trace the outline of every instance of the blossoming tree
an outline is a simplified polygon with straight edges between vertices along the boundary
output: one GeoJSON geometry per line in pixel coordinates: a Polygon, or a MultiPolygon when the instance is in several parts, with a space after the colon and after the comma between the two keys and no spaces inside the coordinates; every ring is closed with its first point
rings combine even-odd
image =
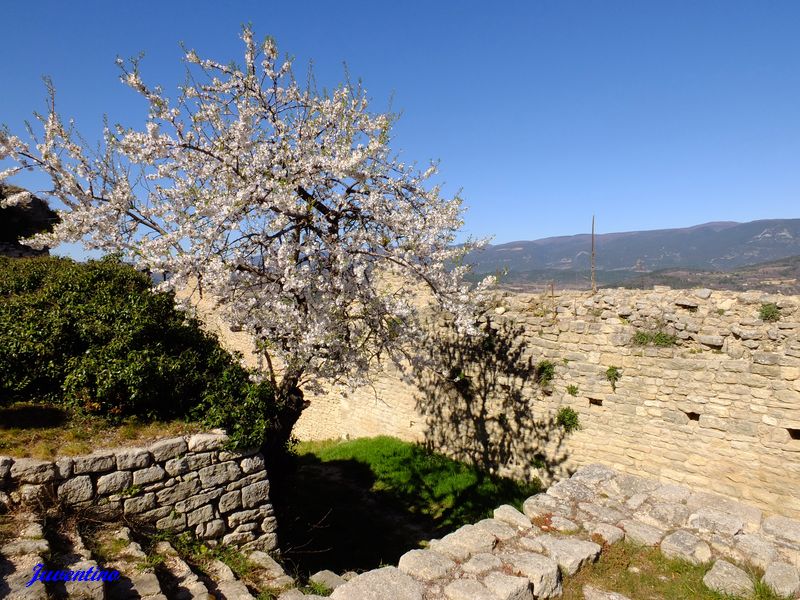
{"type": "MultiPolygon", "coordinates": [[[[281,61],[272,39],[257,44],[249,27],[244,29],[245,58],[243,68],[201,58],[193,50],[185,54],[190,77],[174,103],[157,87],[148,87],[141,79],[137,62],[119,62],[123,81],[146,99],[150,109],[143,130],[106,126],[100,150],[92,153],[56,113],[52,89],[49,114],[39,117],[44,135],[27,143],[6,129],[0,135],[0,158],[12,166],[0,173],[0,181],[27,167],[47,173],[53,188],[47,192],[64,206],[53,232],[37,235],[31,243],[53,246],[64,241],[81,241],[91,249],[120,253],[140,268],[171,274],[163,286],[175,288],[190,286],[219,299],[227,319],[255,335],[280,407],[279,428],[286,439],[305,406],[301,386],[325,379],[362,381],[373,361],[385,355],[398,359],[420,333],[421,319],[411,285],[384,286],[382,276],[390,271],[411,282],[422,283],[459,326],[469,328],[474,321],[475,289],[464,283],[460,258],[484,242],[455,243],[462,212],[460,198],[445,199],[429,182],[435,167],[422,172],[399,162],[388,146],[392,118],[384,114],[371,114],[363,88],[344,84],[328,96],[299,85],[292,74],[290,61],[281,61]]],[[[5,199],[6,206],[24,199],[22,194],[5,199]]]]}

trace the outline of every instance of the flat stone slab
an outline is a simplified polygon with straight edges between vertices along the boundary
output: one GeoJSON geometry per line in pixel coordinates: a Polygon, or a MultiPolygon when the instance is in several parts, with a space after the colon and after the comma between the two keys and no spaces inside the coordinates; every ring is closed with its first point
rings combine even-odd
{"type": "Polygon", "coordinates": [[[800,591],[800,574],[795,566],[785,563],[772,563],[767,568],[762,580],[764,584],[771,588],[776,594],[782,597],[795,597],[800,591]]]}
{"type": "Polygon", "coordinates": [[[635,520],[624,520],[620,524],[625,532],[625,538],[630,541],[642,545],[651,546],[655,546],[659,545],[665,535],[664,531],[635,520]]]}
{"type": "Polygon", "coordinates": [[[704,576],[703,581],[708,588],[719,593],[725,594],[745,596],[752,594],[754,590],[754,586],[747,573],[741,569],[723,560],[717,560],[711,570],[704,576]]]}
{"type": "Polygon", "coordinates": [[[414,549],[404,554],[399,560],[398,567],[402,572],[422,580],[429,581],[443,577],[456,566],[454,561],[447,557],[430,550],[418,549],[414,549]]]}
{"type": "Polygon", "coordinates": [[[702,508],[697,510],[694,514],[690,515],[688,520],[690,527],[697,529],[701,531],[705,531],[733,536],[741,532],[744,527],[744,523],[743,519],[731,514],[712,508],[702,508]]]}
{"type": "Polygon", "coordinates": [[[507,504],[497,507],[493,512],[494,519],[505,523],[513,527],[524,530],[530,529],[532,525],[530,518],[512,506],[507,504]]]}
{"type": "Polygon", "coordinates": [[[553,560],[539,554],[528,552],[516,552],[500,555],[501,560],[509,565],[514,574],[526,577],[532,585],[535,598],[549,598],[561,594],[561,584],[558,564],[553,560]]]}
{"type": "Polygon", "coordinates": [[[498,572],[492,572],[484,579],[484,583],[492,592],[496,600],[533,600],[531,585],[528,579],[524,577],[514,576],[498,572]]]}
{"type": "Polygon", "coordinates": [[[665,537],[662,541],[660,546],[662,554],[670,558],[680,558],[695,564],[705,563],[711,559],[711,549],[708,544],[690,532],[683,530],[679,530],[665,537]]]}
{"type": "Polygon", "coordinates": [[[627,596],[614,592],[609,592],[601,590],[600,589],[590,585],[584,585],[583,590],[583,596],[584,600],[630,600],[627,596]]]}
{"type": "Polygon", "coordinates": [[[474,554],[484,552],[491,552],[497,542],[497,538],[490,532],[483,528],[478,528],[473,525],[465,525],[454,532],[445,536],[440,540],[431,540],[429,549],[459,561],[465,560],[474,554]]]}
{"type": "Polygon", "coordinates": [[[585,565],[594,561],[601,551],[601,547],[597,543],[574,539],[564,539],[543,535],[537,539],[542,545],[549,556],[569,575],[573,575],[581,568],[585,565]]]}
{"type": "MultiPolygon", "coordinates": [[[[340,576],[332,571],[328,570],[323,570],[313,574],[309,577],[309,581],[325,587],[330,590],[334,590],[344,584],[345,580],[340,576]]],[[[190,440],[190,448],[191,446],[191,438],[190,440]]]]}
{"type": "Polygon", "coordinates": [[[423,600],[423,588],[421,584],[395,567],[385,567],[361,574],[334,590],[330,597],[334,600],[423,600]]]}
{"type": "Polygon", "coordinates": [[[493,570],[497,570],[501,568],[502,564],[499,558],[493,554],[487,553],[475,554],[470,560],[462,564],[461,568],[465,573],[469,573],[479,575],[487,573],[493,570]]]}
{"type": "Polygon", "coordinates": [[[497,600],[496,596],[484,585],[477,580],[467,579],[458,579],[445,586],[444,591],[445,597],[449,600],[497,600]]]}
{"type": "Polygon", "coordinates": [[[777,538],[800,544],[800,521],[780,516],[772,516],[765,519],[762,526],[764,532],[777,538]]]}
{"type": "Polygon", "coordinates": [[[622,540],[626,533],[621,529],[615,526],[604,523],[600,523],[596,524],[589,524],[586,528],[591,537],[599,536],[603,543],[610,545],[622,540]]]}

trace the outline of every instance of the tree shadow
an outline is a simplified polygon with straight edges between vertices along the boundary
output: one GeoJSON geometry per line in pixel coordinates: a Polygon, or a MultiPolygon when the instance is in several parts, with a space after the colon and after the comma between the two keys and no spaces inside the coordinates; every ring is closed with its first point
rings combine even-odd
{"type": "Polygon", "coordinates": [[[556,422],[555,415],[546,411],[541,400],[550,392],[546,384],[540,385],[534,358],[525,340],[525,327],[508,320],[496,325],[488,317],[479,334],[471,337],[458,335],[450,329],[433,328],[424,343],[436,368],[417,369],[416,378],[420,392],[416,398],[417,411],[425,418],[425,444],[458,460],[467,461],[486,471],[529,481],[538,477],[547,483],[566,474],[564,464],[568,457],[564,442],[567,433],[556,422]]]}
{"type": "Polygon", "coordinates": [[[69,414],[64,410],[60,408],[50,406],[30,404],[18,404],[8,407],[0,408],[0,429],[12,429],[53,428],[58,427],[66,423],[69,414]]]}

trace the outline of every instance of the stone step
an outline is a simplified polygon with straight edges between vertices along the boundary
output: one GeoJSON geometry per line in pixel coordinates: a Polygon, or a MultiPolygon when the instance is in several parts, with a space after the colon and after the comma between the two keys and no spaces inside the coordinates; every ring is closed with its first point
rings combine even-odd
{"type": "Polygon", "coordinates": [[[44,568],[44,556],[49,555],[50,545],[44,537],[41,520],[32,513],[19,512],[12,516],[5,517],[9,520],[8,526],[13,532],[12,536],[0,544],[0,597],[10,600],[46,600],[48,596],[45,584],[38,580],[29,585],[35,573],[44,568]]]}
{"type": "Polygon", "coordinates": [[[130,530],[126,527],[100,530],[94,542],[104,548],[103,554],[107,554],[108,558],[104,560],[102,566],[104,570],[116,570],[121,576],[114,582],[107,582],[106,593],[107,600],[125,600],[138,598],[142,600],[167,600],[167,596],[163,593],[160,582],[153,567],[147,563],[148,557],[141,547],[131,536],[130,530]]]}

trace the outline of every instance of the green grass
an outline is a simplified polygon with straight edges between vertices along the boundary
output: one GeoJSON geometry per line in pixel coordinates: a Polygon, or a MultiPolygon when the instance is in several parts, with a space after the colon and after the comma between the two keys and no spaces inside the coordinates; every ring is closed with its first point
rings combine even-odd
{"type": "MultiPolygon", "coordinates": [[[[706,588],[702,580],[711,567],[711,563],[694,565],[686,561],[666,558],[657,548],[644,547],[624,541],[604,549],[599,561],[583,569],[574,576],[565,579],[563,600],[583,600],[583,585],[589,584],[606,591],[613,591],[624,595],[633,600],[650,600],[656,598],[662,600],[735,600],[732,596],[723,595],[706,588]],[[633,566],[638,572],[629,571],[633,566]]],[[[752,600],[783,600],[760,582],[760,573],[753,571],[751,575],[756,583],[752,600]]]]}
{"type": "Polygon", "coordinates": [[[660,347],[667,347],[675,345],[677,342],[677,337],[662,331],[651,331],[637,330],[632,337],[632,344],[639,346],[645,346],[650,345],[660,347]]]}
{"type": "Polygon", "coordinates": [[[446,534],[464,524],[475,522],[490,515],[493,509],[505,502],[519,507],[526,498],[541,490],[539,482],[525,484],[485,473],[473,467],[429,451],[419,445],[388,437],[377,437],[344,442],[311,442],[298,444],[294,468],[287,471],[283,478],[274,478],[271,494],[282,527],[281,548],[290,566],[300,577],[324,568],[338,572],[376,568],[383,564],[396,564],[401,555],[426,540],[446,534]]]}
{"type": "Polygon", "coordinates": [[[440,528],[449,530],[486,516],[501,503],[511,503],[519,508],[524,500],[540,490],[540,483],[525,484],[506,478],[488,475],[471,466],[429,451],[421,446],[384,436],[337,443],[303,443],[298,446],[298,455],[312,454],[324,463],[335,461],[354,461],[367,465],[375,479],[371,489],[376,492],[385,492],[400,501],[412,512],[432,517],[440,528]]]}

